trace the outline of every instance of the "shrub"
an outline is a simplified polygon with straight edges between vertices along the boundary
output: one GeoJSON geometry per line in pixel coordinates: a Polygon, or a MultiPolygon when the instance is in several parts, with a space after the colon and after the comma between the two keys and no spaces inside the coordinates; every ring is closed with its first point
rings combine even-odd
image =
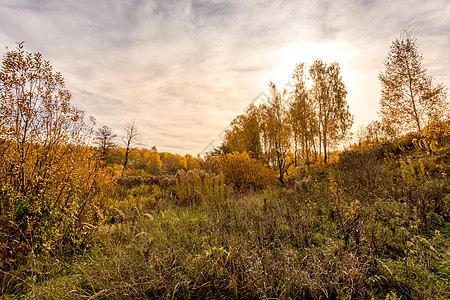
{"type": "Polygon", "coordinates": [[[430,141],[431,145],[442,145],[450,142],[450,121],[434,121],[436,122],[431,122],[429,125],[424,128],[423,132],[425,137],[430,141]]]}
{"type": "Polygon", "coordinates": [[[343,186],[350,186],[355,187],[354,192],[361,192],[364,194],[373,193],[375,188],[378,187],[378,183],[384,180],[382,167],[383,161],[379,156],[378,152],[372,149],[361,152],[352,150],[341,153],[339,157],[339,161],[332,167],[333,174],[337,175],[337,178],[343,186]]]}
{"type": "Polygon", "coordinates": [[[231,186],[236,190],[240,192],[251,189],[259,190],[265,188],[265,187],[274,183],[276,178],[274,172],[265,166],[258,160],[251,158],[247,152],[241,153],[235,152],[228,154],[224,154],[218,157],[213,158],[209,163],[212,167],[214,169],[223,174],[224,178],[226,184],[231,186]]]}
{"type": "MultiPolygon", "coordinates": [[[[105,169],[99,168],[98,163],[89,153],[82,153],[85,157],[75,160],[75,163],[65,175],[67,179],[60,183],[63,187],[50,185],[47,189],[36,194],[30,193],[22,193],[7,185],[2,186],[0,194],[0,245],[3,249],[1,256],[2,267],[7,269],[16,267],[25,261],[28,255],[37,255],[41,253],[54,253],[60,251],[71,251],[85,244],[96,221],[98,221],[97,212],[104,207],[106,197],[114,185],[109,173],[105,169]]],[[[95,155],[92,151],[91,155],[95,155]]]]}

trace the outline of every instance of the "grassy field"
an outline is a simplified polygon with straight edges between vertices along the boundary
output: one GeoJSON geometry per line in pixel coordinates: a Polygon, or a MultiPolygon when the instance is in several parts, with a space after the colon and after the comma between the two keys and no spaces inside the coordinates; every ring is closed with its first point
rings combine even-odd
{"type": "Polygon", "coordinates": [[[36,298],[41,299],[117,299],[130,298],[169,299],[410,299],[450,299],[450,177],[450,151],[446,147],[429,156],[419,149],[394,153],[380,146],[369,150],[344,152],[338,162],[312,171],[304,177],[292,177],[285,186],[269,186],[262,190],[238,192],[217,185],[213,180],[204,180],[195,193],[187,193],[180,202],[180,193],[174,194],[157,186],[146,184],[119,189],[115,203],[105,218],[92,232],[85,247],[69,254],[47,255],[32,255],[25,266],[1,274],[0,291],[4,299],[36,298]]]}

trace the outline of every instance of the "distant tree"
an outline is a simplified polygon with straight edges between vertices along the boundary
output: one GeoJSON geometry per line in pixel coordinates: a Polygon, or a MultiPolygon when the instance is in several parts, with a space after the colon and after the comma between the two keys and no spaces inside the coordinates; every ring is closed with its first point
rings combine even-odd
{"type": "Polygon", "coordinates": [[[117,136],[112,130],[112,129],[105,125],[102,127],[98,128],[98,130],[94,133],[96,134],[94,142],[99,147],[101,159],[105,162],[106,162],[111,150],[117,146],[115,139],[117,136]]]}
{"type": "Polygon", "coordinates": [[[364,130],[365,136],[365,140],[373,144],[379,144],[380,142],[384,137],[384,133],[383,129],[382,124],[380,121],[376,120],[369,123],[365,128],[365,132],[364,130]]]}
{"type": "Polygon", "coordinates": [[[151,174],[156,174],[161,171],[162,166],[162,162],[160,158],[160,156],[158,152],[152,150],[149,156],[148,163],[147,162],[148,172],[151,174]]]}
{"type": "Polygon", "coordinates": [[[134,150],[131,156],[130,163],[127,165],[129,169],[133,169],[132,173],[136,174],[140,172],[142,174],[148,175],[149,174],[156,174],[161,171],[162,164],[159,153],[155,150],[150,150],[145,148],[143,149],[138,149],[134,150]]]}
{"type": "Polygon", "coordinates": [[[181,156],[181,155],[164,152],[165,153],[160,153],[162,164],[162,169],[166,172],[171,173],[169,174],[174,174],[179,170],[181,169],[186,170],[187,166],[187,161],[186,157],[181,156]]]}
{"type": "Polygon", "coordinates": [[[186,163],[186,169],[189,170],[200,169],[200,164],[201,160],[198,158],[191,156],[193,155],[187,154],[185,155],[186,163]]]}
{"type": "Polygon", "coordinates": [[[367,131],[367,127],[361,125],[361,126],[358,127],[354,133],[354,137],[356,138],[357,143],[360,150],[363,148],[362,146],[365,141],[366,141],[367,131]]]}
{"type": "Polygon", "coordinates": [[[399,38],[395,39],[391,45],[390,50],[384,64],[386,68],[385,71],[380,73],[379,78],[382,86],[382,90],[380,103],[381,107],[380,115],[384,124],[398,135],[414,129],[418,132],[427,151],[430,151],[430,147],[423,134],[423,128],[429,122],[441,119],[448,110],[448,104],[446,101],[446,93],[443,84],[434,85],[432,81],[432,76],[427,75],[427,70],[422,65],[423,55],[418,53],[417,39],[413,35],[411,31],[404,31],[399,38]]]}
{"type": "MultiPolygon", "coordinates": [[[[204,158],[208,158],[220,156],[224,154],[228,154],[233,152],[233,150],[231,147],[231,145],[230,147],[226,138],[225,139],[222,143],[222,144],[216,147],[212,150],[211,151],[206,153],[204,158]]],[[[238,151],[236,150],[234,150],[234,151],[238,151]]]]}
{"type": "Polygon", "coordinates": [[[333,63],[329,65],[320,60],[316,60],[310,68],[310,75],[313,81],[312,94],[316,112],[318,124],[319,138],[319,147],[323,145],[324,161],[327,164],[328,156],[328,151],[329,143],[343,138],[351,127],[353,122],[353,117],[350,112],[346,99],[347,92],[340,73],[340,68],[338,63],[333,63]]]}
{"type": "Polygon", "coordinates": [[[244,137],[245,124],[246,114],[242,114],[235,117],[230,124],[230,128],[226,130],[224,137],[224,146],[229,150],[226,152],[237,152],[242,153],[246,148],[244,137]]]}
{"type": "Polygon", "coordinates": [[[134,147],[138,146],[140,135],[140,134],[137,129],[135,122],[134,122],[126,124],[123,128],[124,135],[122,138],[122,143],[124,144],[125,148],[125,156],[123,164],[123,168],[121,174],[121,178],[123,178],[124,173],[127,167],[129,161],[129,157],[130,153],[134,147]]]}

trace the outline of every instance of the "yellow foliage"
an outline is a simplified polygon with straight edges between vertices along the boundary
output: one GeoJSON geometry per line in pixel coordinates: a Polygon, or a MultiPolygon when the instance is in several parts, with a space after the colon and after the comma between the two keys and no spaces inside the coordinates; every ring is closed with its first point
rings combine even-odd
{"type": "Polygon", "coordinates": [[[67,244],[72,246],[83,241],[85,233],[93,227],[90,223],[95,210],[102,206],[105,194],[113,184],[111,172],[102,166],[94,150],[89,145],[89,137],[92,133],[93,120],[87,123],[83,112],[70,105],[71,94],[65,87],[64,80],[59,72],[54,72],[49,62],[44,60],[40,54],[26,52],[21,42],[15,51],[9,51],[5,54],[0,71],[0,181],[0,232],[6,233],[0,236],[0,261],[11,262],[0,267],[9,268],[31,253],[36,254],[43,251],[53,251],[67,244]]]}
{"type": "Polygon", "coordinates": [[[385,300],[396,300],[400,299],[395,292],[391,291],[386,295],[385,300]]]}
{"type": "Polygon", "coordinates": [[[432,144],[441,145],[445,143],[449,143],[450,141],[450,121],[434,121],[436,122],[431,122],[429,125],[424,128],[423,133],[427,140],[432,144]]]}
{"type": "Polygon", "coordinates": [[[241,191],[247,189],[261,189],[274,182],[275,178],[276,178],[274,172],[270,169],[266,167],[259,161],[250,157],[247,152],[241,153],[235,152],[230,154],[225,154],[217,158],[215,163],[219,170],[224,176],[226,184],[230,185],[241,191]]]}

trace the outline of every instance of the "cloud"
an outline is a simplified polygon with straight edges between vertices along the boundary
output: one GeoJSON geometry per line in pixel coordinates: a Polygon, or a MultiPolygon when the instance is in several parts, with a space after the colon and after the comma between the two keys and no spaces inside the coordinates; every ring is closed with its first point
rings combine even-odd
{"type": "Polygon", "coordinates": [[[289,72],[289,65],[319,55],[338,59],[349,91],[348,101],[358,123],[366,123],[376,117],[380,89],[377,78],[391,42],[402,30],[411,26],[419,40],[419,48],[424,54],[424,63],[438,81],[450,86],[449,22],[450,6],[447,0],[417,1],[395,1],[385,0],[349,1],[345,0],[327,1],[250,0],[210,1],[189,0],[171,1],[23,1],[3,1],[0,13],[0,43],[12,47],[15,41],[26,41],[25,46],[31,51],[40,51],[64,77],[76,105],[95,116],[99,124],[111,126],[119,133],[123,124],[135,120],[142,132],[143,141],[148,147],[155,145],[162,151],[198,153],[226,127],[261,91],[266,89],[268,81],[283,72],[289,72]]]}

